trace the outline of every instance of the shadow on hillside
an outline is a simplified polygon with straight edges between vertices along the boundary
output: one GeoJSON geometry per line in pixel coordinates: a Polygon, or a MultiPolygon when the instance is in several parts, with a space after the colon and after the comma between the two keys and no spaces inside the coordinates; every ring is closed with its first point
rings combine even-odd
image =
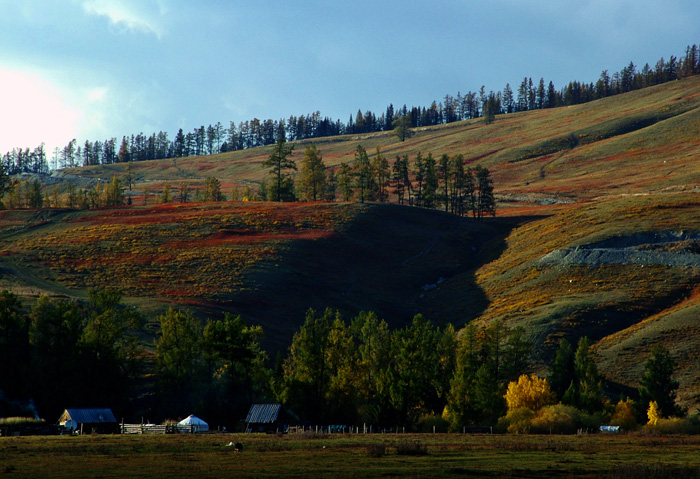
{"type": "Polygon", "coordinates": [[[496,218],[478,221],[436,211],[390,205],[367,205],[357,219],[341,228],[337,235],[330,239],[294,242],[287,245],[278,261],[259,264],[245,280],[250,289],[232,297],[221,306],[242,315],[250,322],[262,325],[267,337],[265,346],[272,351],[286,348],[295,332],[303,322],[307,309],[312,308],[319,312],[327,308],[338,309],[348,322],[361,311],[373,311],[393,328],[400,328],[410,323],[414,315],[420,313],[440,327],[450,322],[458,329],[480,314],[488,305],[488,300],[475,281],[474,273],[482,265],[498,257],[506,247],[505,239],[513,228],[536,218],[496,218]]]}

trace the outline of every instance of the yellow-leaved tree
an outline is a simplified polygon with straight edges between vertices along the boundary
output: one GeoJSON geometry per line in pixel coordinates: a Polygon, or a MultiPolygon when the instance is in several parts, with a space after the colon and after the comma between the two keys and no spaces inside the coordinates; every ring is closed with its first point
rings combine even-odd
{"type": "Polygon", "coordinates": [[[648,408],[647,412],[648,422],[647,424],[651,426],[655,426],[659,421],[662,418],[660,409],[658,403],[655,401],[651,401],[648,408]]]}
{"type": "Polygon", "coordinates": [[[509,383],[505,397],[508,409],[508,411],[513,411],[519,408],[526,408],[536,412],[543,407],[554,403],[556,398],[549,385],[546,379],[540,378],[534,375],[521,375],[516,383],[515,381],[509,383]]]}

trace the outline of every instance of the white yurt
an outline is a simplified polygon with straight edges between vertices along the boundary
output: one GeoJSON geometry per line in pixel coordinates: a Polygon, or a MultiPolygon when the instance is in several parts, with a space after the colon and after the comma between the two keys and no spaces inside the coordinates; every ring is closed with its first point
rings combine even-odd
{"type": "Polygon", "coordinates": [[[178,426],[186,427],[190,428],[195,432],[204,432],[209,430],[209,426],[206,422],[194,415],[190,415],[178,423],[178,426]]]}

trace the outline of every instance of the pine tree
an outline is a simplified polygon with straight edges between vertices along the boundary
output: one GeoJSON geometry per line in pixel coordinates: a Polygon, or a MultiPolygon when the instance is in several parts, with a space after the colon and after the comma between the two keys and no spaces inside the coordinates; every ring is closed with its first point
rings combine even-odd
{"type": "Polygon", "coordinates": [[[678,416],[682,416],[685,412],[675,403],[676,395],[676,391],[679,387],[679,383],[672,379],[676,363],[671,357],[669,352],[662,344],[657,344],[652,347],[651,356],[644,364],[644,374],[641,380],[640,395],[641,406],[644,407],[651,402],[656,403],[663,417],[678,416]]]}
{"type": "Polygon", "coordinates": [[[315,145],[311,145],[306,148],[302,161],[298,184],[301,199],[305,201],[317,201],[322,199],[325,188],[326,177],[325,168],[326,168],[322,158],[318,152],[315,145]]]}
{"type": "Polygon", "coordinates": [[[293,159],[288,158],[293,152],[294,146],[287,145],[285,138],[280,138],[276,143],[271,154],[267,160],[263,163],[263,167],[270,169],[270,173],[274,178],[274,182],[275,201],[281,202],[285,192],[284,188],[285,184],[284,179],[288,170],[297,170],[296,164],[293,159]]]}

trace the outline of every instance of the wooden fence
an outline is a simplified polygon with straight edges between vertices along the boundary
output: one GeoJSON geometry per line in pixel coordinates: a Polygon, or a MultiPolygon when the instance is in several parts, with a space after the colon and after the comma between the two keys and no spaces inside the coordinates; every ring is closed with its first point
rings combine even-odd
{"type": "Polygon", "coordinates": [[[167,434],[184,433],[188,434],[196,432],[196,426],[181,426],[176,424],[166,425],[144,424],[127,424],[121,423],[121,434],[167,434]]]}

